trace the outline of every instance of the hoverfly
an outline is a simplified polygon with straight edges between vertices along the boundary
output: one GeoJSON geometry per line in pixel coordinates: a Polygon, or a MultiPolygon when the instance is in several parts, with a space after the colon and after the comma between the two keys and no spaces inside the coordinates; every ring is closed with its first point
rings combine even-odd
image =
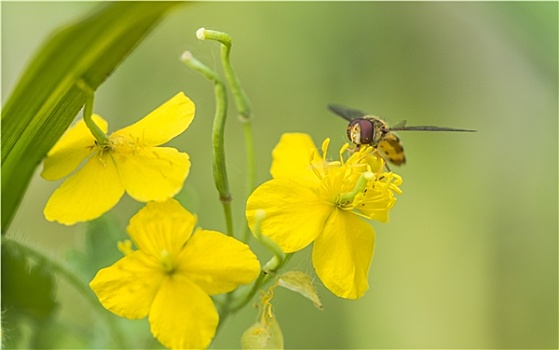
{"type": "Polygon", "coordinates": [[[398,136],[393,133],[393,131],[415,130],[420,131],[441,131],[474,132],[477,130],[463,129],[458,129],[445,127],[427,126],[405,126],[405,121],[391,127],[384,121],[377,117],[368,114],[358,110],[336,105],[328,105],[328,108],[334,113],[348,121],[347,132],[348,139],[358,147],[362,145],[369,145],[381,152],[386,159],[393,164],[398,166],[405,164],[406,160],[403,147],[398,136]]]}

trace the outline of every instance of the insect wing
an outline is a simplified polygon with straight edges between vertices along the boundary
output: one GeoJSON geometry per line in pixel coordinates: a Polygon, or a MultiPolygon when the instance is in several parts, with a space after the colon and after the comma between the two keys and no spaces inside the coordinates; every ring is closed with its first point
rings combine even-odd
{"type": "Polygon", "coordinates": [[[465,132],[476,132],[476,130],[466,129],[461,129],[445,127],[429,126],[410,126],[400,125],[396,125],[389,128],[390,131],[442,131],[465,132]]]}
{"type": "Polygon", "coordinates": [[[349,108],[344,106],[329,104],[328,109],[339,116],[349,121],[350,121],[356,118],[360,118],[365,116],[368,114],[367,113],[354,109],[349,108]]]}
{"type": "Polygon", "coordinates": [[[394,124],[389,127],[390,130],[396,130],[400,129],[405,128],[405,126],[407,122],[405,119],[394,124]]]}
{"type": "Polygon", "coordinates": [[[383,138],[378,144],[378,149],[383,157],[391,163],[398,166],[405,164],[406,160],[405,156],[404,149],[399,139],[395,134],[391,133],[387,133],[383,138]]]}

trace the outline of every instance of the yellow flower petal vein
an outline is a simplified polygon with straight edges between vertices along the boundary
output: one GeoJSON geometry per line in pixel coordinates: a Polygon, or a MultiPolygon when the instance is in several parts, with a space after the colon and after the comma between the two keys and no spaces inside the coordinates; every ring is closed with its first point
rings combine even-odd
{"type": "Polygon", "coordinates": [[[131,254],[123,258],[111,266],[100,270],[90,284],[91,287],[98,296],[101,303],[108,310],[122,317],[130,319],[138,319],[146,317],[150,311],[153,301],[165,278],[164,274],[156,269],[156,262],[152,256],[141,251],[136,251],[131,254]]]}
{"type": "MultiPolygon", "coordinates": [[[[48,153],[47,157],[44,162],[43,169],[41,176],[45,179],[51,181],[60,179],[68,175],[77,168],[84,159],[93,152],[96,146],[95,139],[87,127],[84,121],[81,120],[66,131],[60,139],[48,153]]],[[[93,115],[92,119],[96,125],[100,127],[103,132],[107,132],[108,125],[106,121],[97,115],[93,115]]]]}
{"type": "Polygon", "coordinates": [[[136,149],[134,154],[119,154],[116,163],[123,185],[130,196],[135,199],[143,202],[152,201],[162,201],[177,194],[182,188],[184,182],[189,173],[190,167],[190,161],[189,157],[186,153],[182,153],[173,148],[155,147],[146,148],[142,147],[136,149]]]}
{"type": "Polygon", "coordinates": [[[259,274],[260,266],[256,257],[247,245],[216,231],[204,230],[198,230],[188,242],[179,259],[181,268],[180,273],[186,275],[207,293],[211,295],[229,292],[241,284],[247,284],[254,280],[259,274]]]}
{"type": "Polygon", "coordinates": [[[215,334],[219,319],[218,313],[210,297],[196,284],[188,280],[166,279],[159,290],[150,310],[149,320],[152,333],[162,344],[169,348],[176,349],[202,349],[208,347],[215,334]]]}
{"type": "Polygon", "coordinates": [[[368,272],[374,251],[375,235],[373,227],[352,212],[334,211],[324,227],[323,231],[314,242],[312,260],[317,274],[326,287],[336,295],[344,298],[355,299],[360,298],[368,288],[368,272]]]}
{"type": "Polygon", "coordinates": [[[143,146],[158,146],[169,141],[186,130],[193,120],[195,113],[195,105],[184,93],[180,92],[145,117],[141,120],[112,134],[117,137],[121,136],[134,139],[134,141],[143,146]]]}
{"type": "Polygon", "coordinates": [[[264,210],[266,218],[262,221],[261,228],[262,233],[276,242],[284,252],[289,253],[303,249],[311,243],[322,230],[324,223],[330,214],[335,209],[332,204],[327,202],[315,189],[306,187],[297,180],[286,178],[281,178],[268,181],[257,188],[248,199],[246,212],[249,225],[253,229],[255,216],[258,210],[264,210]]]}
{"type": "Polygon", "coordinates": [[[61,186],[55,191],[48,201],[44,210],[44,214],[47,220],[52,221],[57,221],[64,224],[69,225],[94,219],[100,216],[114,206],[120,199],[124,192],[124,188],[121,183],[115,164],[110,157],[97,155],[92,157],[77,173],[65,180],[61,186]]]}

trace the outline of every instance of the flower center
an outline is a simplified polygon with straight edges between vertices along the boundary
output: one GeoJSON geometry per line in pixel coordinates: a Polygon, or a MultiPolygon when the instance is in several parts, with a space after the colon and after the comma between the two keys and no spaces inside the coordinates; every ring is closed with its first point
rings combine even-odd
{"type": "Polygon", "coordinates": [[[169,273],[173,272],[175,268],[172,257],[168,251],[164,249],[161,252],[160,258],[160,262],[165,272],[169,273]]]}
{"type": "Polygon", "coordinates": [[[122,135],[110,135],[108,138],[108,142],[105,144],[98,145],[102,153],[114,152],[118,151],[118,153],[125,154],[132,154],[136,151],[137,146],[133,141],[126,137],[122,135]]]}

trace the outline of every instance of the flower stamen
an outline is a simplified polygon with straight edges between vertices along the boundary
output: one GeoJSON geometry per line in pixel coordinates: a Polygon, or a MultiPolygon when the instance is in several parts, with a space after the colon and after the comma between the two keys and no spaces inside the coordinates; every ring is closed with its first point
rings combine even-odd
{"type": "Polygon", "coordinates": [[[132,243],[130,240],[126,239],[127,240],[119,241],[118,240],[117,246],[119,251],[125,255],[125,256],[128,255],[132,254],[134,251],[132,248],[132,243]]]}

